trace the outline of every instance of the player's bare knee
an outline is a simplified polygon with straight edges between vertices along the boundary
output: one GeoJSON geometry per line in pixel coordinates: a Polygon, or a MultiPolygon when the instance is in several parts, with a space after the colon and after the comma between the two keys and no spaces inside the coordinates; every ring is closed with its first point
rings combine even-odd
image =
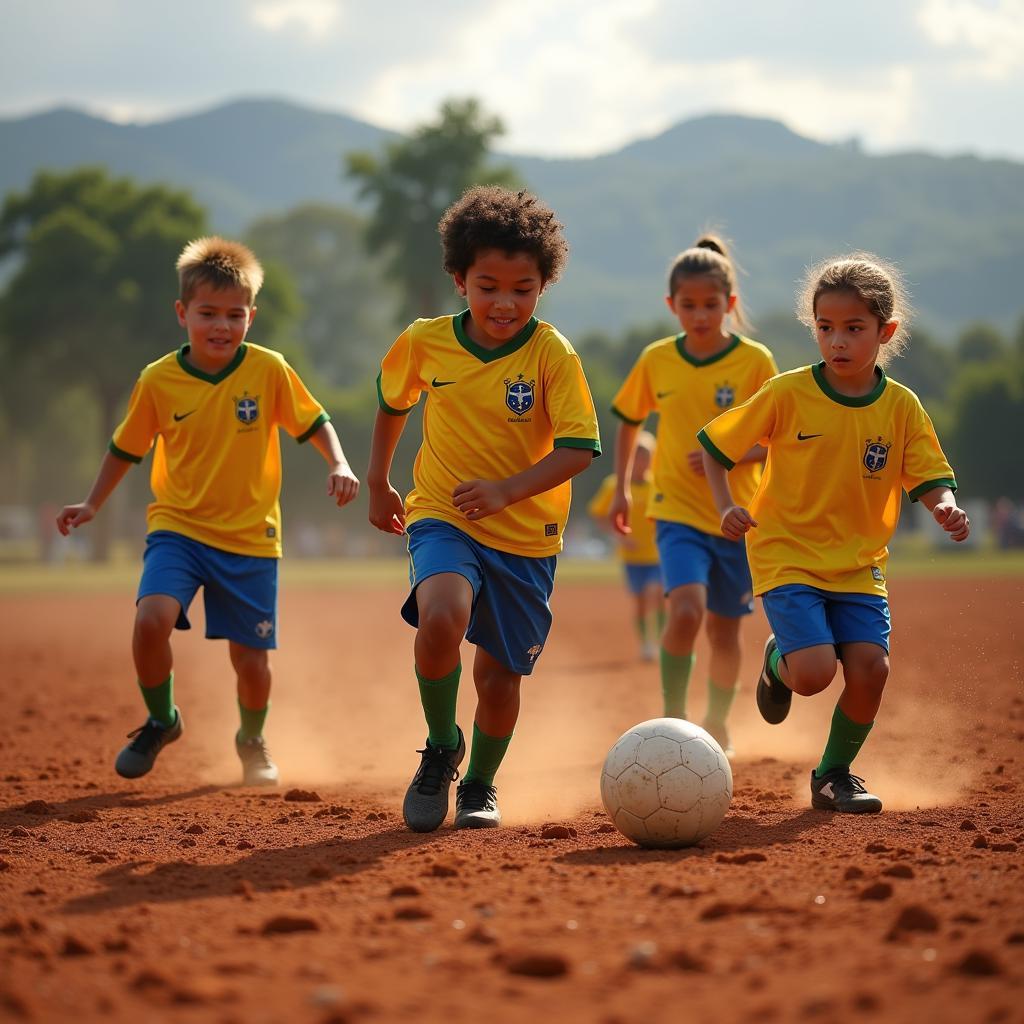
{"type": "Polygon", "coordinates": [[[881,656],[867,662],[858,664],[854,670],[846,673],[846,681],[848,686],[854,686],[868,696],[875,699],[881,699],[889,675],[889,663],[887,657],[881,656]]]}
{"type": "Polygon", "coordinates": [[[440,651],[459,646],[468,627],[468,614],[460,606],[447,603],[432,603],[419,611],[419,632],[423,642],[432,650],[440,651]]]}
{"type": "Polygon", "coordinates": [[[233,644],[230,649],[232,664],[237,674],[243,678],[262,678],[269,674],[269,652],[264,649],[252,648],[241,645],[233,644]]]}
{"type": "Polygon", "coordinates": [[[140,604],[137,610],[134,627],[135,641],[145,645],[165,642],[174,628],[174,620],[170,619],[162,610],[156,607],[140,604]]]}
{"type": "Polygon", "coordinates": [[[786,663],[788,674],[787,683],[794,692],[802,696],[813,696],[827,689],[835,677],[837,666],[836,658],[815,657],[806,659],[788,658],[786,663]]]}

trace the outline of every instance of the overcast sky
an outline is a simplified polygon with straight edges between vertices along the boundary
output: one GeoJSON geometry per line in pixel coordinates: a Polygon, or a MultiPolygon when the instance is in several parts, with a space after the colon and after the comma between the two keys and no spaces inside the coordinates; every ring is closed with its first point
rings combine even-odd
{"type": "Polygon", "coordinates": [[[809,0],[444,0],[429,5],[421,0],[161,0],[0,0],[0,116],[11,117],[67,103],[120,120],[158,120],[244,96],[281,96],[400,130],[432,117],[443,97],[475,95],[506,123],[501,148],[519,153],[591,155],[658,132],[685,118],[709,112],[733,112],[778,118],[800,133],[827,141],[857,136],[874,152],[913,148],[1024,158],[1024,0],[867,0],[840,4],[809,0]]]}

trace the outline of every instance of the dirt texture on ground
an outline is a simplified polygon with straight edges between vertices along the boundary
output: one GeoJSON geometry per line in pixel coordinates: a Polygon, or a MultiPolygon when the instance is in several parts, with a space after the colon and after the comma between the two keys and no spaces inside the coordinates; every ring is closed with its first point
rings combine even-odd
{"type": "MultiPolygon", "coordinates": [[[[283,780],[273,792],[242,788],[232,741],[238,714],[225,643],[203,640],[200,601],[191,633],[175,635],[176,691],[186,730],[146,778],[129,783],[113,773],[114,755],[144,716],[130,666],[131,593],[5,598],[0,604],[3,705],[0,729],[0,1019],[43,1021],[322,1022],[668,1021],[1024,1021],[1024,878],[1022,626],[1024,580],[895,582],[893,668],[879,720],[855,768],[886,803],[881,816],[837,816],[809,809],[808,775],[821,750],[840,683],[813,700],[797,699],[786,723],[769,727],[758,718],[752,692],[767,627],[759,611],[744,628],[743,689],[733,713],[735,798],[721,827],[695,849],[644,852],[620,837],[599,805],[599,772],[606,750],[627,727],[661,713],[656,666],[637,661],[625,592],[616,586],[556,585],[553,636],[523,694],[523,715],[497,783],[506,825],[500,830],[412,835],[403,826],[399,807],[424,737],[412,667],[412,632],[397,616],[403,593],[389,588],[284,590],[268,738],[283,780]]],[[[689,714],[699,723],[705,703],[707,650],[701,641],[689,714]]],[[[470,730],[474,698],[467,647],[459,723],[470,730]]]]}

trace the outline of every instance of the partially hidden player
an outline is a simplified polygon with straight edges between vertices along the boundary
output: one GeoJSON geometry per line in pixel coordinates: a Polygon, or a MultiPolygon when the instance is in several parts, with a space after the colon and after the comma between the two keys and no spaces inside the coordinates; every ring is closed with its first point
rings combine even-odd
{"type": "Polygon", "coordinates": [[[263,269],[251,250],[236,242],[208,236],[187,244],[177,263],[180,291],[174,309],[188,339],[181,348],[144,367],[134,387],[124,421],[117,427],[87,499],[61,510],[56,523],[62,534],[90,522],[130,468],[154,448],[151,483],[155,501],[148,507],[146,544],[132,642],[135,670],[149,716],[116,759],[115,770],[128,779],[148,774],[162,748],[182,736],[182,714],[175,704],[171,632],[190,628],[187,611],[200,586],[204,591],[207,638],[226,639],[235,676],[241,724],[235,741],[245,784],[276,784],[279,774],[262,735],[272,687],[268,651],[276,647],[278,563],[282,553],[279,499],[281,480],[280,427],[300,442],[310,441],[328,464],[327,493],[340,507],[355,499],[359,485],[348,464],[328,415],[280,354],[245,341],[256,314],[255,298],[263,280],[263,269]]]}
{"type": "MultiPolygon", "coordinates": [[[[689,682],[695,666],[695,642],[703,624],[709,641],[708,700],[703,725],[731,757],[732,749],[727,720],[737,690],[740,667],[740,629],[743,618],[754,610],[752,587],[743,538],[725,537],[705,478],[701,448],[693,441],[696,431],[715,414],[752,396],[778,369],[767,347],[731,329],[745,327],[733,262],[722,239],[707,234],[676,258],[669,271],[666,304],[680,324],[680,332],[646,346],[613,401],[613,411],[619,418],[615,467],[618,484],[608,515],[618,532],[627,534],[636,515],[628,483],[637,432],[650,413],[658,413],[658,444],[653,467],[654,484],[646,509],[636,510],[654,519],[668,611],[659,654],[664,716],[687,719],[689,682]]],[[[748,501],[759,483],[765,451],[755,443],[737,459],[736,490],[748,501]]]]}
{"type": "Polygon", "coordinates": [[[664,588],[655,537],[654,521],[647,516],[646,511],[652,486],[651,464],[656,445],[655,436],[646,430],[638,433],[631,471],[630,484],[632,503],[640,510],[631,518],[629,534],[624,534],[613,529],[607,516],[616,490],[617,479],[614,473],[607,475],[588,507],[588,513],[601,527],[614,535],[617,556],[622,564],[626,585],[633,602],[633,618],[643,660],[654,661],[657,656],[659,638],[664,627],[664,588]]]}
{"type": "Polygon", "coordinates": [[[438,829],[447,815],[450,789],[466,751],[465,737],[455,720],[461,667],[460,644],[464,637],[476,646],[473,673],[478,698],[469,764],[456,793],[455,828],[495,827],[501,822],[493,780],[507,749],[519,712],[521,678],[532,673],[552,625],[549,600],[570,502],[570,479],[588,466],[600,449],[595,411],[580,361],[567,339],[533,314],[544,289],[559,277],[568,246],[553,212],[533,195],[491,187],[470,188],[439,221],[444,267],[469,308],[458,314],[417,320],[401,334],[383,359],[378,381],[379,401],[368,472],[371,524],[388,534],[408,534],[411,591],[401,615],[417,629],[414,646],[415,670],[428,736],[402,809],[407,826],[418,833],[438,829]],[[424,394],[423,438],[414,466],[414,488],[404,501],[389,479],[393,456],[408,414],[424,394]]]}
{"type": "Polygon", "coordinates": [[[889,673],[890,616],[886,586],[887,546],[898,522],[902,491],[925,506],[954,542],[966,540],[971,524],[953,496],[957,485],[928,416],[914,392],[888,377],[882,367],[905,347],[908,312],[904,288],[897,269],[870,254],[856,253],[812,268],[799,299],[798,314],[816,338],[822,361],[776,376],[745,403],[722,414],[699,432],[707,473],[726,537],[746,537],[756,595],[760,594],[771,629],[757,690],[758,709],[768,723],[781,723],[789,712],[793,692],[808,697],[829,687],[841,661],[844,683],[821,760],[810,776],[812,807],[850,813],[878,813],[883,804],[850,769],[875,720],[889,673]],[[727,472],[755,442],[767,446],[766,472],[750,505],[734,501],[727,472]]]}

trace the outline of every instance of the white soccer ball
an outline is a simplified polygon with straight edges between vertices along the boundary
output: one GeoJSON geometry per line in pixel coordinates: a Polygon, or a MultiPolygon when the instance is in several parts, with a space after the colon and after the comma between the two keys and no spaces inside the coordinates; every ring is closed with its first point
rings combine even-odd
{"type": "Polygon", "coordinates": [[[716,829],[724,817],[732,798],[732,775],[729,763],[721,747],[709,733],[691,722],[674,718],[659,718],[643,722],[630,729],[617,740],[606,757],[601,778],[601,794],[604,805],[616,827],[625,837],[644,847],[675,848],[696,844],[716,829]]]}

